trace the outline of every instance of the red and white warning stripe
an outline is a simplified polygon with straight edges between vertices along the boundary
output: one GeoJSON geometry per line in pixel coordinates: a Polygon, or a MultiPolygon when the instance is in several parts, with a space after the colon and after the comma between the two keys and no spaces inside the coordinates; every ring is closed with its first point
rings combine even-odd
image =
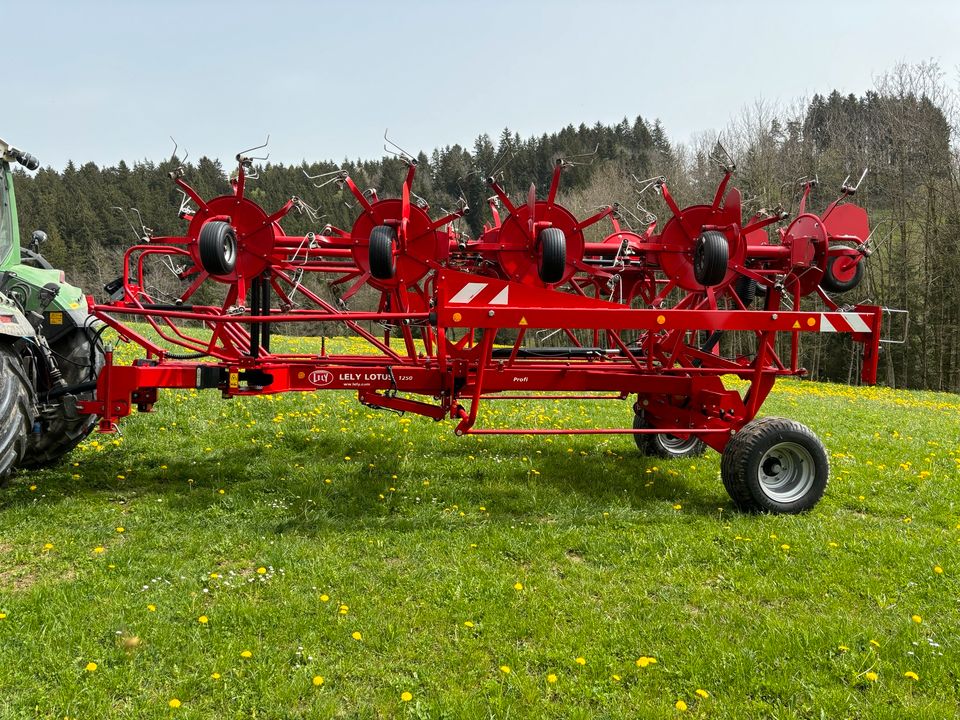
{"type": "Polygon", "coordinates": [[[509,296],[509,286],[504,286],[490,301],[484,301],[480,296],[484,294],[489,295],[483,292],[492,285],[492,290],[496,291],[498,285],[493,285],[488,282],[468,282],[449,300],[450,304],[502,305],[507,305],[509,296]]]}
{"type": "Polygon", "coordinates": [[[864,320],[864,316],[859,313],[851,312],[841,312],[837,313],[821,313],[820,318],[820,332],[854,332],[867,333],[871,331],[870,325],[864,320]]]}

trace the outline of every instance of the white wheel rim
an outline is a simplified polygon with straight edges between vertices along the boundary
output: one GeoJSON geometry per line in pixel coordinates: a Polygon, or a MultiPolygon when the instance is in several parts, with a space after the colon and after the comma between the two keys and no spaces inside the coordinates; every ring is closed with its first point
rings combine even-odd
{"type": "Polygon", "coordinates": [[[674,455],[682,455],[694,449],[698,442],[698,438],[692,436],[686,439],[683,439],[671,434],[662,433],[658,435],[658,440],[662,448],[667,452],[674,455]]]}
{"type": "Polygon", "coordinates": [[[814,485],[816,477],[816,467],[812,455],[808,449],[794,442],[781,442],[771,447],[761,458],[758,469],[759,486],[766,496],[779,503],[791,503],[803,498],[814,485]]]}

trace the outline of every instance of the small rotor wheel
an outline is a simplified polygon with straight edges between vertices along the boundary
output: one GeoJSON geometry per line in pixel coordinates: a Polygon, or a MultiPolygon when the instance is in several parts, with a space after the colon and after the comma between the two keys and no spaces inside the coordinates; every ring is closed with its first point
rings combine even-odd
{"type": "Polygon", "coordinates": [[[845,254],[843,255],[832,255],[828,257],[825,272],[820,284],[824,290],[836,294],[848,292],[858,287],[862,280],[864,272],[862,259],[845,254]]]}
{"type": "MultiPolygon", "coordinates": [[[[702,456],[706,451],[706,444],[693,434],[683,437],[667,433],[637,433],[633,436],[638,449],[643,455],[671,459],[689,458],[702,456]]],[[[652,427],[643,412],[635,413],[633,424],[633,429],[643,429],[652,427]]]]}
{"type": "Polygon", "coordinates": [[[397,238],[396,230],[392,227],[387,225],[378,225],[373,228],[370,233],[368,250],[370,271],[371,276],[380,280],[390,280],[395,277],[397,268],[396,255],[395,251],[397,238]]]}
{"type": "Polygon", "coordinates": [[[237,233],[229,223],[222,221],[211,221],[204,224],[200,230],[198,241],[198,252],[201,266],[211,275],[217,275],[221,276],[230,274],[236,266],[238,252],[237,233]]]}
{"type": "Polygon", "coordinates": [[[729,246],[725,235],[718,231],[705,231],[697,238],[694,248],[693,266],[694,276],[699,283],[705,287],[715,286],[722,282],[726,276],[729,262],[729,246]]]}
{"type": "Polygon", "coordinates": [[[538,264],[538,275],[543,282],[549,284],[560,282],[563,278],[566,268],[566,236],[560,228],[549,227],[541,230],[537,238],[540,250],[538,264]]]}

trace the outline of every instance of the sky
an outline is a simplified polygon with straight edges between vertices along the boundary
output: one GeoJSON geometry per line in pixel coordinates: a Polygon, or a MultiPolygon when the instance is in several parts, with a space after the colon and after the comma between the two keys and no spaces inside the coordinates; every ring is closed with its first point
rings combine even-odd
{"type": "Polygon", "coordinates": [[[227,160],[270,135],[270,161],[289,163],[310,160],[381,157],[384,132],[412,153],[459,143],[469,148],[481,132],[496,138],[505,126],[523,136],[555,131],[569,124],[660,118],[673,141],[686,142],[695,134],[718,130],[755,101],[786,108],[797,99],[836,90],[861,94],[898,62],[937,61],[954,87],[960,85],[960,2],[839,0],[784,3],[767,0],[580,1],[390,2],[307,2],[144,0],[69,2],[0,0],[7,51],[6,92],[0,137],[38,156],[44,164],[61,169],[68,159],[104,165],[170,157],[172,137],[196,159],[203,155],[227,160]]]}

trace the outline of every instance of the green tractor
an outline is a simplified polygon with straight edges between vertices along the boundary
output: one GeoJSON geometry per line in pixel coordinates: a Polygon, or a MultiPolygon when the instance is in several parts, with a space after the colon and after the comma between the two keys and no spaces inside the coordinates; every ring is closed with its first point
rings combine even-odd
{"type": "Polygon", "coordinates": [[[5,482],[16,468],[39,468],[55,464],[89,434],[97,422],[96,416],[80,412],[78,401],[92,399],[98,373],[103,364],[103,348],[100,338],[102,327],[88,312],[86,299],[80,289],[65,282],[63,272],[52,267],[39,252],[46,235],[41,231],[34,231],[29,248],[21,246],[11,166],[18,163],[30,171],[40,166],[37,159],[0,139],[0,483],[5,482]]]}

